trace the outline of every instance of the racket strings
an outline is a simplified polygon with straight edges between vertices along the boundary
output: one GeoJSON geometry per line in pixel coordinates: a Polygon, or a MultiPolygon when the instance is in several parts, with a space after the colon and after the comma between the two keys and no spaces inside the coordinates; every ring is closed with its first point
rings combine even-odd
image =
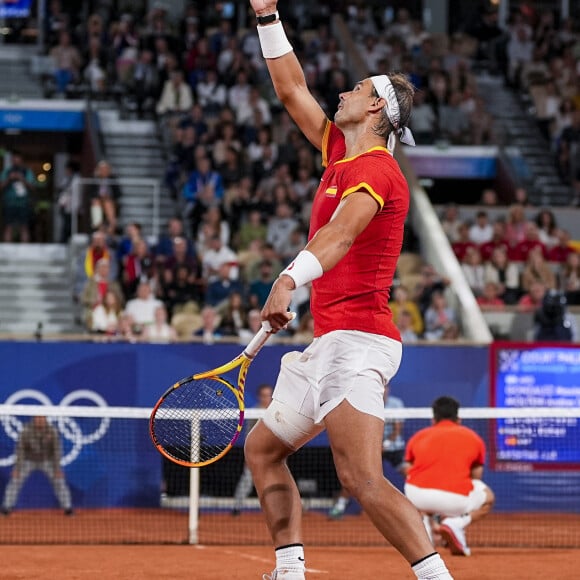
{"type": "Polygon", "coordinates": [[[227,449],[238,434],[240,421],[240,411],[238,399],[226,382],[216,378],[194,379],[170,392],[157,410],[153,426],[157,442],[166,452],[180,461],[195,464],[210,461],[227,449]]]}

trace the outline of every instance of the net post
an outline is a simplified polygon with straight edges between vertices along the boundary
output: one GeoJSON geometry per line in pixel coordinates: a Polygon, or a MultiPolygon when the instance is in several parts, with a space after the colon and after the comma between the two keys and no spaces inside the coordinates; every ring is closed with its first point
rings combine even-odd
{"type": "Polygon", "coordinates": [[[199,503],[200,481],[200,468],[190,468],[189,513],[189,544],[198,544],[199,540],[198,534],[199,520],[199,503]]]}
{"type": "MultiPolygon", "coordinates": [[[[190,468],[189,506],[189,519],[188,523],[189,533],[189,544],[198,544],[199,512],[200,480],[200,468],[190,468]]],[[[201,441],[199,439],[201,428],[200,424],[201,420],[198,413],[194,412],[191,423],[191,458],[193,463],[199,461],[201,441]],[[194,441],[194,437],[198,437],[198,441],[194,441]]]]}

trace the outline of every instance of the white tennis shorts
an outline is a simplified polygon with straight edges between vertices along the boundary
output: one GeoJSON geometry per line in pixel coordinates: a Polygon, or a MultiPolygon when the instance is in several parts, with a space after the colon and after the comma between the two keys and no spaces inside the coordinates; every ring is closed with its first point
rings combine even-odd
{"type": "Polygon", "coordinates": [[[440,514],[446,516],[458,516],[469,513],[482,507],[486,500],[486,492],[487,486],[482,480],[472,479],[473,488],[469,495],[464,495],[436,489],[418,487],[411,484],[406,483],[404,488],[406,497],[421,511],[427,513],[440,514]]]}
{"type": "Polygon", "coordinates": [[[321,431],[323,418],[345,399],[358,411],[384,419],[384,388],[399,369],[402,353],[402,343],[384,336],[357,331],[337,330],[317,338],[302,352],[290,352],[282,357],[280,371],[273,395],[273,401],[266,413],[264,420],[266,426],[295,450],[321,431]]]}

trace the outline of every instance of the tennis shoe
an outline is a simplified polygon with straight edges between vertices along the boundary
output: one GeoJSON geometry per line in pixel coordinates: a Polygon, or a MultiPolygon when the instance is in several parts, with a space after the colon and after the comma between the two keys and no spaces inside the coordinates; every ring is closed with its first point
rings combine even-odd
{"type": "Polygon", "coordinates": [[[329,518],[337,520],[342,518],[343,517],[346,509],[337,504],[335,504],[330,510],[328,514],[329,518]]]}
{"type": "Polygon", "coordinates": [[[447,518],[441,522],[439,532],[447,544],[452,554],[456,555],[469,556],[471,555],[471,551],[467,544],[464,529],[460,528],[456,523],[447,518]]]}

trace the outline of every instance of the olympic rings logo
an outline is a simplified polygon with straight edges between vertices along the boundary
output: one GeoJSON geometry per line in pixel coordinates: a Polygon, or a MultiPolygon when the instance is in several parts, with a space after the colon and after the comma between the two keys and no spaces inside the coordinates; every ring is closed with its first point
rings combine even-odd
{"type": "MultiPolygon", "coordinates": [[[[71,443],[71,447],[61,459],[61,466],[68,465],[77,459],[83,447],[99,440],[107,433],[111,421],[110,417],[101,417],[99,426],[91,433],[85,434],[76,420],[70,417],[60,416],[56,417],[48,417],[49,422],[55,426],[63,438],[71,443]]],[[[79,400],[90,400],[98,407],[108,407],[107,403],[101,395],[91,390],[79,389],[69,393],[62,398],[59,405],[64,408],[79,400]]],[[[48,396],[41,392],[33,389],[24,389],[15,392],[6,399],[5,404],[16,404],[21,401],[31,399],[44,406],[53,406],[52,402],[48,396]]],[[[0,422],[7,436],[17,442],[25,424],[17,417],[13,416],[0,416],[0,422]]],[[[8,457],[0,458],[0,467],[14,465],[16,458],[15,453],[8,457]]]]}

